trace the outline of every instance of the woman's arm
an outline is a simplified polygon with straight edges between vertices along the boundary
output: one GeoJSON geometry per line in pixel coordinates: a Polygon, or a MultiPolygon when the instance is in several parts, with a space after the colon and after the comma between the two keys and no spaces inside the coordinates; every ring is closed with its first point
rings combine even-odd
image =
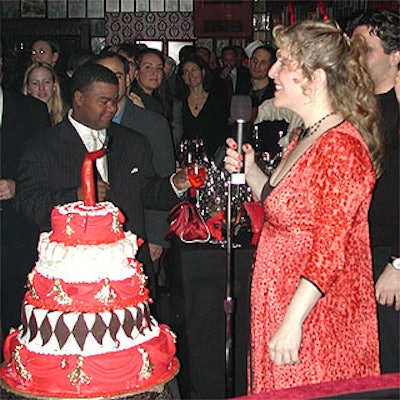
{"type": "Polygon", "coordinates": [[[299,349],[301,344],[302,334],[302,327],[303,323],[321,296],[322,294],[315,285],[305,279],[301,278],[300,283],[292,298],[292,299],[286,311],[284,319],[281,325],[269,343],[269,354],[271,359],[276,365],[292,364],[301,362],[299,355],[299,349]]]}

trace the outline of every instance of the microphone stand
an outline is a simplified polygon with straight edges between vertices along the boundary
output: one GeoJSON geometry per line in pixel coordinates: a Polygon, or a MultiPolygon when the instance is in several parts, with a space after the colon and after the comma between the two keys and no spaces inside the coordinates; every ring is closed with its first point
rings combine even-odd
{"type": "Polygon", "coordinates": [[[233,296],[233,269],[232,238],[232,186],[231,177],[228,178],[227,193],[226,220],[227,226],[226,234],[227,238],[226,247],[226,291],[224,301],[225,325],[225,389],[226,397],[229,398],[234,397],[234,365],[233,342],[234,313],[235,303],[233,296]]]}
{"type": "MultiPolygon", "coordinates": [[[[238,193],[239,191],[239,185],[245,184],[245,179],[244,168],[240,172],[232,174],[228,179],[227,184],[227,194],[226,217],[227,230],[226,234],[227,238],[226,251],[226,292],[224,300],[225,324],[225,385],[226,397],[230,398],[234,396],[234,345],[234,322],[235,300],[233,295],[234,273],[234,264],[233,249],[235,246],[233,242],[232,217],[232,185],[235,185],[238,193]]],[[[242,155],[242,148],[244,132],[244,124],[251,119],[251,100],[249,96],[236,95],[232,97],[231,106],[231,117],[237,124],[237,146],[238,150],[242,155]]]]}
{"type": "Polygon", "coordinates": [[[234,276],[234,248],[236,247],[233,240],[232,217],[232,208],[233,204],[232,197],[232,186],[235,186],[236,190],[239,191],[239,186],[245,183],[245,178],[244,173],[237,173],[228,178],[227,185],[227,194],[226,217],[227,230],[226,233],[227,238],[226,249],[226,291],[224,301],[225,325],[225,361],[226,365],[225,372],[225,391],[228,398],[234,397],[234,390],[235,386],[234,377],[234,323],[235,299],[233,294],[234,276]]]}

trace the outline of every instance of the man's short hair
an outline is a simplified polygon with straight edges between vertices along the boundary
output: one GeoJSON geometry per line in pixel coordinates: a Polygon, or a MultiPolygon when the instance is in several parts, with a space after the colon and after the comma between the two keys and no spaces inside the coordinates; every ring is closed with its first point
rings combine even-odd
{"type": "Polygon", "coordinates": [[[124,70],[125,74],[129,74],[129,63],[127,59],[118,53],[116,52],[107,50],[102,52],[94,57],[92,61],[95,63],[97,63],[102,60],[104,60],[110,58],[115,58],[119,60],[123,65],[124,70]]]}
{"type": "Polygon", "coordinates": [[[72,94],[78,91],[83,92],[91,85],[96,82],[100,82],[112,84],[118,86],[118,82],[117,78],[114,73],[109,69],[99,64],[92,63],[88,63],[78,68],[74,74],[71,81],[71,92],[72,94]]]}
{"type": "Polygon", "coordinates": [[[384,10],[368,10],[358,15],[348,24],[347,31],[350,37],[358,26],[366,26],[370,27],[383,43],[383,47],[386,54],[390,54],[394,51],[400,50],[400,16],[392,11],[384,10]]]}

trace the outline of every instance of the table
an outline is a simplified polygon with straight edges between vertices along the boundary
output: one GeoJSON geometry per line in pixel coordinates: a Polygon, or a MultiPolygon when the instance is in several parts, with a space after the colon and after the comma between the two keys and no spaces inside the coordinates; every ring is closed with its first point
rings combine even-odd
{"type": "MultiPolygon", "coordinates": [[[[175,237],[167,253],[165,266],[168,292],[161,303],[160,318],[171,326],[178,336],[177,341],[178,356],[181,363],[181,370],[178,376],[182,398],[207,399],[225,398],[225,317],[223,306],[226,289],[226,250],[219,245],[205,244],[185,244],[175,237]]],[[[240,248],[233,250],[234,276],[233,292],[236,302],[234,317],[234,349],[233,353],[235,365],[235,396],[245,395],[247,384],[247,351],[249,335],[249,298],[250,274],[255,248],[250,245],[244,245],[240,248]]]]}

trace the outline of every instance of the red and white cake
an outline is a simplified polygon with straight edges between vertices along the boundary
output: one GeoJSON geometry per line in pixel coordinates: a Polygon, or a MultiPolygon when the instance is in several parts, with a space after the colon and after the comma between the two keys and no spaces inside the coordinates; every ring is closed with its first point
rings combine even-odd
{"type": "Polygon", "coordinates": [[[141,264],[135,259],[138,243],[134,233],[122,231],[123,216],[116,206],[108,202],[86,205],[81,201],[54,208],[52,214],[52,232],[41,234],[39,245],[39,259],[28,278],[28,288],[22,308],[22,325],[6,338],[4,349],[5,364],[0,370],[3,386],[16,393],[47,397],[87,398],[139,393],[161,385],[173,378],[179,368],[175,353],[175,336],[166,325],[159,325],[149,312],[149,294],[141,264]]]}

